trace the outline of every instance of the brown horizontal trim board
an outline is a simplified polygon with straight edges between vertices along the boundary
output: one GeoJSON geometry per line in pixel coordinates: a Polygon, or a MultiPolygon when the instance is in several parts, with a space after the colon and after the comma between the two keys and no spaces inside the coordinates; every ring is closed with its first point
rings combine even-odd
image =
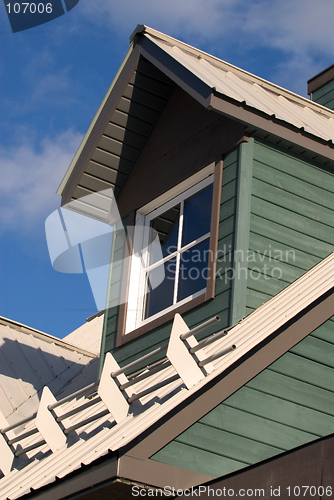
{"type": "Polygon", "coordinates": [[[331,498],[333,493],[326,495],[326,487],[334,488],[334,434],[326,437],[283,454],[224,477],[208,482],[202,487],[200,496],[203,500],[214,497],[254,496],[269,500],[278,497],[285,499],[300,497],[307,499],[331,498]],[[223,495],[224,487],[227,494],[223,495]],[[223,490],[220,495],[218,490],[223,490]],[[229,490],[232,495],[227,495],[229,490]],[[233,496],[231,490],[235,490],[233,496]],[[207,489],[211,487],[211,492],[207,489]]]}
{"type": "MultiPolygon", "coordinates": [[[[216,262],[209,262],[208,265],[209,270],[208,275],[206,292],[192,300],[180,306],[152,321],[127,334],[124,333],[125,331],[127,308],[127,303],[122,304],[119,310],[119,314],[117,334],[116,347],[119,347],[163,325],[173,320],[176,313],[183,314],[214,298],[215,288],[215,273],[216,262]]],[[[212,207],[210,233],[210,249],[209,256],[216,255],[218,242],[220,205],[222,184],[223,166],[223,161],[220,155],[215,162],[212,207]]],[[[128,269],[123,281],[128,289],[130,277],[130,269],[128,269]]],[[[127,291],[122,292],[127,294],[127,291]]]]}
{"type": "Polygon", "coordinates": [[[254,126],[261,130],[302,147],[309,151],[314,152],[323,157],[334,160],[334,145],[332,141],[326,141],[310,134],[304,131],[304,129],[299,129],[285,122],[272,117],[267,116],[258,111],[253,111],[245,105],[227,99],[222,96],[212,95],[211,98],[209,108],[217,111],[240,122],[254,126]]]}
{"type": "Polygon", "coordinates": [[[126,455],[119,458],[119,469],[118,476],[122,478],[126,478],[132,481],[136,481],[159,488],[163,488],[166,486],[170,486],[176,488],[176,489],[198,485],[211,480],[210,476],[159,462],[150,460],[139,460],[126,455]]]}
{"type": "Polygon", "coordinates": [[[308,81],[308,95],[317,90],[322,86],[334,79],[334,64],[333,64],[321,72],[310,79],[308,81]]]}
{"type": "Polygon", "coordinates": [[[332,316],[334,312],[334,289],[332,289],[304,310],[286,325],[276,332],[272,336],[241,359],[224,373],[205,386],[192,397],[159,421],[146,432],[124,448],[123,452],[135,458],[146,459],[150,457],[171,441],[257,375],[332,316]]]}

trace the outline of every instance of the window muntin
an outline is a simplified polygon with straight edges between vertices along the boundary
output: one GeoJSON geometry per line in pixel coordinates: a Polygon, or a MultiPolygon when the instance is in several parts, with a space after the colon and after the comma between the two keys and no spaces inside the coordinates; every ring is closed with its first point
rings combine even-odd
{"type": "MultiPolygon", "coordinates": [[[[144,227],[154,229],[158,234],[161,249],[157,250],[154,244],[150,246],[150,251],[143,256],[141,273],[138,297],[135,328],[160,315],[179,304],[187,301],[205,292],[207,272],[211,217],[213,186],[213,174],[175,198],[147,214],[141,220],[144,227]],[[153,288],[150,283],[155,282],[155,278],[164,266],[165,278],[159,286],[153,288]]],[[[146,246],[144,236],[142,242],[144,249],[146,246]]],[[[128,321],[127,331],[132,331],[128,321]]]]}

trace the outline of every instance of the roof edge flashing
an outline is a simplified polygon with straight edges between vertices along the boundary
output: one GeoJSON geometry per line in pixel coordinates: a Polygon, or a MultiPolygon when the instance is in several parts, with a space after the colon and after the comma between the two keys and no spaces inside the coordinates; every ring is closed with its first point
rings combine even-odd
{"type": "Polygon", "coordinates": [[[202,105],[206,108],[208,108],[210,103],[212,92],[212,88],[204,82],[196,75],[165,51],[158,45],[154,43],[154,39],[151,37],[145,37],[140,43],[140,51],[141,55],[162,72],[176,84],[202,105]]]}
{"type": "Polygon", "coordinates": [[[145,32],[147,28],[146,26],[142,24],[138,24],[135,29],[132,33],[129,38],[130,42],[131,43],[132,43],[135,37],[139,34],[141,34],[145,32]]]}

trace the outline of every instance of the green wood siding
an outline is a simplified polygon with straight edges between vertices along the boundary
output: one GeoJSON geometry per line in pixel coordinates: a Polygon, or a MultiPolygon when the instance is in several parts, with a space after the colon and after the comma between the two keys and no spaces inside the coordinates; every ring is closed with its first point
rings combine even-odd
{"type": "Polygon", "coordinates": [[[327,171],[271,145],[257,141],[254,146],[254,153],[248,263],[248,273],[246,307],[246,312],[249,313],[271,297],[279,292],[333,251],[334,239],[334,175],[327,171]]]}
{"type": "Polygon", "coordinates": [[[332,318],[298,344],[192,426],[152,457],[152,459],[216,477],[224,475],[332,433],[334,432],[334,322],[332,318]]]}
{"type": "Polygon", "coordinates": [[[311,100],[315,101],[316,102],[333,110],[334,110],[334,80],[332,80],[315,91],[311,94],[311,100]]]}
{"type": "MultiPolygon", "coordinates": [[[[234,150],[225,156],[224,161],[222,188],[218,250],[219,259],[217,270],[215,298],[211,301],[184,315],[184,319],[190,328],[218,314],[221,318],[219,327],[229,326],[232,282],[227,270],[232,264],[230,258],[233,254],[236,196],[237,182],[238,150],[234,150]]],[[[118,307],[108,309],[105,319],[103,338],[101,352],[101,361],[105,352],[111,351],[118,362],[123,365],[153,350],[168,341],[171,330],[171,322],[119,348],[115,348],[118,317],[118,307]]],[[[211,332],[215,331],[213,326],[211,332]]],[[[206,334],[210,333],[208,328],[206,334]]]]}

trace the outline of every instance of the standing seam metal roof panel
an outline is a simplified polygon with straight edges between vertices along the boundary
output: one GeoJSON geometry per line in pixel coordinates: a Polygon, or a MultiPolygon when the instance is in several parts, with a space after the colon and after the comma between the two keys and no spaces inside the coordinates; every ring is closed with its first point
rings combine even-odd
{"type": "Polygon", "coordinates": [[[175,59],[211,88],[215,88],[218,93],[240,102],[245,102],[248,106],[261,111],[270,116],[274,116],[298,128],[308,128],[311,134],[326,140],[334,140],[334,112],[309,100],[230,65],[198,50],[193,48],[193,54],[187,52],[188,46],[172,39],[168,45],[166,35],[163,40],[150,34],[150,28],[143,34],[175,59]],[[320,132],[316,124],[317,120],[317,113],[323,124],[324,132],[320,132]],[[308,121],[303,118],[302,111],[305,107],[310,111],[308,121]],[[285,113],[281,109],[280,97],[286,98],[285,113]],[[178,46],[171,44],[177,42],[178,46]],[[217,67],[219,62],[222,67],[217,67]]]}
{"type": "MultiPolygon", "coordinates": [[[[131,406],[129,415],[117,425],[110,414],[86,425],[77,430],[78,442],[70,433],[68,445],[51,454],[47,445],[32,451],[28,455],[33,462],[20,470],[11,472],[0,481],[2,498],[17,498],[29,492],[31,486],[36,489],[54,481],[56,477],[64,477],[71,472],[105,455],[110,451],[115,451],[132,441],[155,423],[214,379],[274,332],[287,323],[301,311],[334,287],[334,253],[320,263],[277,295],[261,306],[233,328],[226,337],[203,349],[205,356],[212,355],[232,344],[236,344],[237,348],[228,355],[213,362],[214,371],[188,390],[180,379],[142,398],[142,403],[131,406]]],[[[149,380],[139,382],[128,393],[141,391],[149,385],[168,378],[175,373],[174,366],[169,366],[157,375],[152,375],[149,380]]],[[[67,420],[66,427],[100,412],[104,407],[103,401],[67,420]]],[[[82,404],[85,398],[67,402],[57,413],[66,412],[82,404]]],[[[27,445],[39,440],[39,437],[34,436],[26,440],[27,445]]],[[[29,424],[26,428],[32,428],[34,424],[29,424]]]]}

